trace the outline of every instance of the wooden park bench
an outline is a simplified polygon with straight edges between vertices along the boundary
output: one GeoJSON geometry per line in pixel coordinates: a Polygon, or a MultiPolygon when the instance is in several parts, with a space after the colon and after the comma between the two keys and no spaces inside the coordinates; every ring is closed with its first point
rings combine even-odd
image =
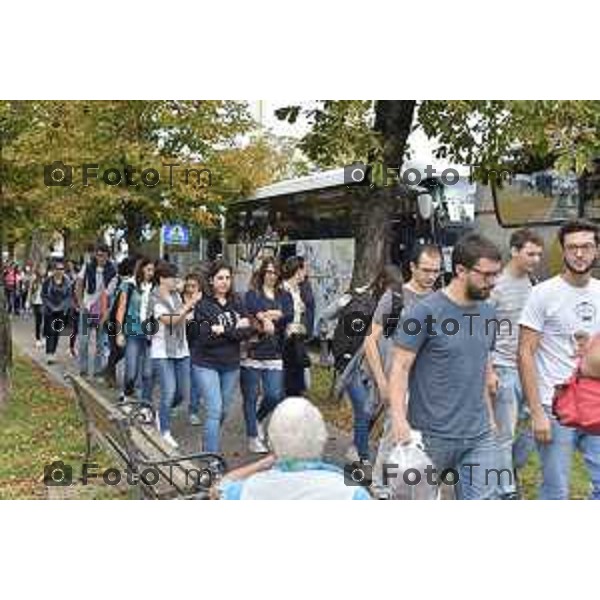
{"type": "MultiPolygon", "coordinates": [[[[137,402],[126,402],[118,405],[111,402],[80,376],[69,373],[65,378],[71,383],[84,418],[86,431],[86,456],[84,462],[89,464],[94,441],[109,452],[116,461],[122,481],[132,483],[137,489],[140,497],[146,499],[208,499],[210,486],[225,472],[226,466],[224,459],[220,455],[209,453],[180,455],[164,442],[154,426],[154,410],[137,402]]],[[[104,473],[112,482],[118,476],[114,471],[109,475],[104,473]]]]}

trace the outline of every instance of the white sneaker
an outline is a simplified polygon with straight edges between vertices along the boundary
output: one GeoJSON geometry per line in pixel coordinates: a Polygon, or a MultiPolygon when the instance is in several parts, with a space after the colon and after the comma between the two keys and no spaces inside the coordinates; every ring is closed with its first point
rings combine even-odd
{"type": "Polygon", "coordinates": [[[165,432],[167,433],[162,434],[162,439],[170,446],[174,449],[176,449],[180,446],[172,436],[170,432],[165,432]]]}
{"type": "Polygon", "coordinates": [[[42,349],[44,344],[43,343],[41,340],[36,340],[35,345],[36,350],[40,350],[42,349]]]}
{"type": "Polygon", "coordinates": [[[266,438],[266,433],[264,425],[259,421],[257,421],[257,431],[259,440],[263,440],[263,442],[266,438]]]}
{"type": "Polygon", "coordinates": [[[265,454],[269,452],[268,449],[258,437],[252,437],[248,439],[248,448],[251,453],[265,454]]]}

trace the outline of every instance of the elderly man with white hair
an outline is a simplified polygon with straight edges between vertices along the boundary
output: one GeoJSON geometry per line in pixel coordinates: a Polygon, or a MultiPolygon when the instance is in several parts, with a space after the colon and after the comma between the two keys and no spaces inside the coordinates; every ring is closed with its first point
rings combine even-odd
{"type": "Polygon", "coordinates": [[[363,500],[372,499],[364,487],[346,486],[343,472],[339,467],[323,462],[322,457],[327,437],[326,425],[320,411],[306,399],[301,397],[290,397],[279,404],[273,413],[268,428],[268,432],[274,455],[266,457],[255,463],[232,472],[225,477],[219,487],[219,498],[229,500],[363,500]]]}

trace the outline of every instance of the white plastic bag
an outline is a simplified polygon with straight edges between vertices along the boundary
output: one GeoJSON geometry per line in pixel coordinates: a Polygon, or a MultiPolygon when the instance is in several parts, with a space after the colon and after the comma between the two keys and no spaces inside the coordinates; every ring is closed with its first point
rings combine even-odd
{"type": "Polygon", "coordinates": [[[400,500],[435,500],[439,498],[439,489],[436,483],[435,467],[423,448],[420,432],[413,431],[410,443],[406,444],[399,444],[393,447],[385,459],[383,467],[383,478],[389,494],[389,499],[400,500]],[[429,466],[430,474],[426,473],[429,466]]]}

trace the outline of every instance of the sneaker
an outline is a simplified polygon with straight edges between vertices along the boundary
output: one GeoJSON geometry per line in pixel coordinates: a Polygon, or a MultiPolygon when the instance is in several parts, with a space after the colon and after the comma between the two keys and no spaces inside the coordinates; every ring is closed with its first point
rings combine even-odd
{"type": "Polygon", "coordinates": [[[199,426],[203,423],[202,422],[200,418],[199,415],[195,414],[191,414],[189,418],[189,421],[190,425],[195,426],[199,426]]]}
{"type": "Polygon", "coordinates": [[[248,448],[251,453],[265,454],[269,452],[268,449],[258,437],[253,437],[248,439],[248,448]]]}
{"type": "Polygon", "coordinates": [[[54,356],[53,355],[49,355],[48,357],[47,355],[46,361],[47,365],[53,365],[55,362],[54,356]]]}
{"type": "Polygon", "coordinates": [[[262,422],[258,421],[257,422],[257,427],[258,437],[261,441],[266,439],[266,433],[265,428],[262,422]]]}
{"type": "Polygon", "coordinates": [[[151,408],[149,407],[144,407],[140,409],[139,413],[141,418],[141,422],[146,425],[151,425],[153,422],[153,412],[151,408]]]}
{"type": "Polygon", "coordinates": [[[41,340],[36,340],[35,345],[36,350],[40,350],[42,349],[44,344],[43,343],[41,340]]]}
{"type": "Polygon", "coordinates": [[[126,397],[124,393],[122,391],[118,396],[117,402],[120,404],[124,403],[126,401],[126,397]]]}
{"type": "Polygon", "coordinates": [[[167,433],[162,434],[162,439],[170,446],[174,449],[176,449],[180,446],[172,436],[170,432],[165,432],[167,433]]]}

